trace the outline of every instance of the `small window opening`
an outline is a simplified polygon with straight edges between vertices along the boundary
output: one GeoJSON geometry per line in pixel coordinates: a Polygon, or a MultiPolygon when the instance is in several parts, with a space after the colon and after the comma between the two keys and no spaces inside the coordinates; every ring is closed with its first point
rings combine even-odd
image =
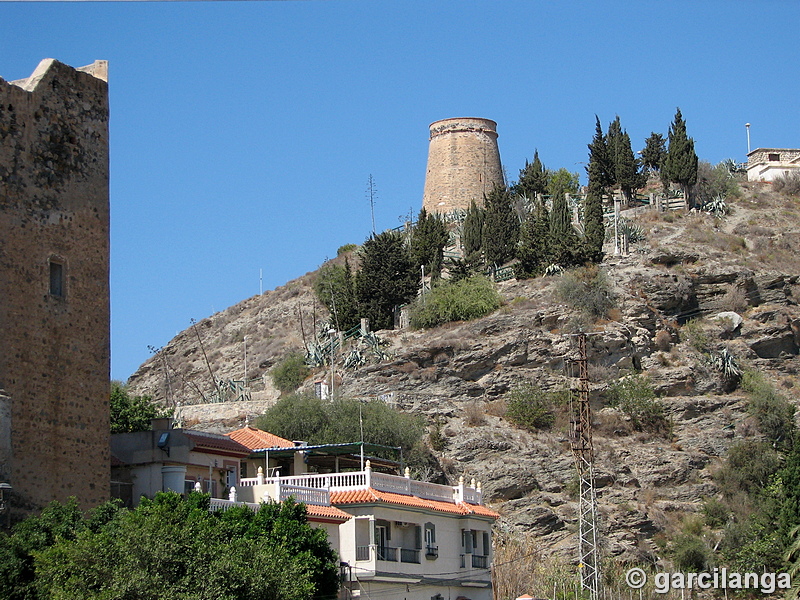
{"type": "Polygon", "coordinates": [[[50,275],[50,294],[59,297],[64,297],[64,267],[61,263],[50,261],[50,267],[49,271],[50,275]]]}
{"type": "Polygon", "coordinates": [[[780,154],[776,153],[769,153],[768,156],[768,161],[775,162],[779,162],[780,160],[780,154]]]}

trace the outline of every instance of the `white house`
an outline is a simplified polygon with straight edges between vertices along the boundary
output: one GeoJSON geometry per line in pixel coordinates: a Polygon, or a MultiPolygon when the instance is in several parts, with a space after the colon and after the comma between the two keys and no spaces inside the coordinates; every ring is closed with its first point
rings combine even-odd
{"type": "MultiPolygon", "coordinates": [[[[307,504],[310,522],[326,529],[330,541],[340,556],[344,577],[341,598],[380,598],[384,600],[405,600],[416,598],[492,600],[490,569],[492,554],[491,528],[499,514],[483,505],[480,486],[473,480],[468,486],[461,479],[456,487],[412,480],[408,468],[403,476],[376,470],[395,471],[399,465],[389,460],[366,456],[363,452],[387,448],[363,443],[312,446],[281,439],[251,427],[226,434],[252,449],[247,469],[249,475],[255,468],[256,477],[242,477],[234,501],[250,503],[254,508],[263,500],[282,501],[290,497],[307,504]],[[274,444],[271,448],[258,446],[265,443],[274,444]]],[[[212,506],[221,510],[235,502],[231,501],[212,500],[212,506]]]]}
{"type": "Polygon", "coordinates": [[[762,181],[766,182],[773,181],[778,177],[794,172],[800,173],[800,149],[790,149],[758,148],[748,153],[747,171],[748,181],[762,181]]]}

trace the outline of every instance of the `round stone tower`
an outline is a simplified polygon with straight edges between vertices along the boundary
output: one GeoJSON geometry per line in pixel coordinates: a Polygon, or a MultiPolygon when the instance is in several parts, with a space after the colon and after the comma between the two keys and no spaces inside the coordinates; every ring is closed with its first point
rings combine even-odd
{"type": "Polygon", "coordinates": [[[484,195],[489,193],[495,185],[504,185],[504,179],[497,142],[496,121],[480,118],[451,118],[434,122],[430,126],[430,141],[423,201],[423,206],[428,213],[446,213],[459,209],[467,210],[473,200],[482,207],[484,195]]]}

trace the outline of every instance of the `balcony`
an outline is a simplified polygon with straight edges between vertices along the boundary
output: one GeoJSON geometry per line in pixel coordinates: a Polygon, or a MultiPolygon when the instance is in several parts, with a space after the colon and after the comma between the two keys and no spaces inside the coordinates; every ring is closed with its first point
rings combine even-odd
{"type": "Polygon", "coordinates": [[[377,559],[380,561],[397,562],[397,552],[398,548],[394,548],[386,546],[377,546],[377,559]]]}
{"type": "Polygon", "coordinates": [[[472,567],[475,568],[484,569],[488,568],[488,556],[484,556],[472,554],[472,567]]]}
{"type": "Polygon", "coordinates": [[[407,475],[401,476],[372,472],[368,461],[365,469],[361,471],[325,474],[310,474],[282,477],[267,477],[260,475],[256,478],[241,479],[240,486],[244,488],[258,487],[260,495],[262,486],[268,486],[270,496],[282,500],[290,495],[307,504],[330,505],[330,492],[351,491],[373,488],[379,491],[415,496],[423,499],[448,502],[466,502],[474,504],[482,504],[482,493],[480,487],[473,482],[468,486],[461,479],[455,487],[413,480],[407,475]]]}
{"type": "Polygon", "coordinates": [[[436,559],[438,556],[438,546],[432,545],[428,545],[425,549],[425,555],[427,559],[436,559]]]}
{"type": "Polygon", "coordinates": [[[406,563],[411,563],[420,564],[420,550],[414,549],[401,548],[400,557],[401,555],[401,562],[406,563]]]}
{"type": "Polygon", "coordinates": [[[364,546],[356,546],[356,561],[370,561],[370,548],[369,544],[364,546]]]}

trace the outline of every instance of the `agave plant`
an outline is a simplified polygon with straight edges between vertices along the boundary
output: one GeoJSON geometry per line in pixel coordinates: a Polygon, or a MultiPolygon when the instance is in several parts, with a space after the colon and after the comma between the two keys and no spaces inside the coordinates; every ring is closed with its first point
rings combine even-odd
{"type": "Polygon", "coordinates": [[[725,200],[721,195],[717,195],[704,205],[703,210],[719,218],[729,213],[729,208],[725,200]]]}
{"type": "Polygon", "coordinates": [[[723,348],[720,354],[714,356],[712,360],[714,368],[721,373],[726,380],[730,382],[735,382],[740,380],[743,374],[741,369],[738,365],[734,356],[729,352],[727,348],[723,348]]]}

